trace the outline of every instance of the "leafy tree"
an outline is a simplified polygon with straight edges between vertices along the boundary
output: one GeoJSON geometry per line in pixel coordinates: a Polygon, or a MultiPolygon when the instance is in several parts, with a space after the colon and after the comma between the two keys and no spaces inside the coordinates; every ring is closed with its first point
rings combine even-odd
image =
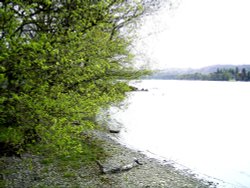
{"type": "Polygon", "coordinates": [[[67,155],[71,153],[83,153],[83,140],[82,131],[96,128],[95,119],[96,115],[103,109],[118,103],[124,99],[126,92],[130,90],[128,80],[135,79],[147,72],[140,70],[136,70],[133,66],[133,57],[129,48],[131,41],[126,35],[125,28],[143,14],[146,9],[136,0],[127,1],[123,0],[55,0],[27,1],[18,0],[12,1],[0,1],[0,46],[1,50],[0,55],[0,130],[0,141],[1,151],[6,151],[20,152],[32,143],[40,143],[46,151],[53,151],[61,155],[67,155]]]}

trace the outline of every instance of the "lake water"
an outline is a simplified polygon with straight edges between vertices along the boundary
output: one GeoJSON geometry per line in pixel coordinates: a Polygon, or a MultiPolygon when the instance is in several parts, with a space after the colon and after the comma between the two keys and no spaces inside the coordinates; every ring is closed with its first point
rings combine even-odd
{"type": "Polygon", "coordinates": [[[112,117],[123,125],[119,138],[121,142],[131,147],[167,160],[173,161],[194,171],[205,176],[214,178],[220,182],[219,187],[234,187],[241,188],[250,187],[250,117],[249,113],[250,107],[250,83],[244,82],[218,82],[196,81],[180,81],[158,80],[146,80],[139,82],[132,83],[139,88],[148,89],[148,92],[132,92],[129,97],[127,109],[116,111],[112,117]]]}

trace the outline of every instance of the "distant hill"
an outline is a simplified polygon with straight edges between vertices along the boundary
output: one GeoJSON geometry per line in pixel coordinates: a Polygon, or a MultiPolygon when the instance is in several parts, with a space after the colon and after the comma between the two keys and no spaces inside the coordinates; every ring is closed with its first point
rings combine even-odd
{"type": "Polygon", "coordinates": [[[242,70],[244,68],[248,71],[250,71],[250,65],[212,65],[214,66],[201,67],[203,68],[195,69],[190,68],[186,69],[176,68],[171,68],[157,71],[152,75],[145,78],[148,79],[175,79],[182,75],[193,74],[198,74],[207,75],[216,72],[219,68],[220,70],[227,69],[231,69],[235,70],[237,66],[239,70],[242,70]]]}

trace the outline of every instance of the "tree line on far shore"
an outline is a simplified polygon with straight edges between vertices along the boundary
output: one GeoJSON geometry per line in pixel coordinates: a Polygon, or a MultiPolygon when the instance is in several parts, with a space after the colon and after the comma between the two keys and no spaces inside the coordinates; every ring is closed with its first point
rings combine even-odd
{"type": "Polygon", "coordinates": [[[186,80],[198,80],[217,81],[250,81],[250,70],[248,70],[245,68],[239,69],[237,66],[235,69],[231,68],[225,69],[227,68],[221,68],[223,69],[217,68],[216,72],[213,72],[208,74],[204,74],[196,72],[197,73],[187,74],[177,75],[175,79],[186,80]]]}

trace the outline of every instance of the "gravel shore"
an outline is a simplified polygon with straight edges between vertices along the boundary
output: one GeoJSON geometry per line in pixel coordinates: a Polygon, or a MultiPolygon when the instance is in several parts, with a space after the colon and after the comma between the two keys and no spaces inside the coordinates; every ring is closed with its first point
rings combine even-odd
{"type": "Polygon", "coordinates": [[[16,188],[41,187],[58,187],[62,188],[66,187],[93,188],[162,188],[211,188],[217,186],[212,182],[198,179],[192,174],[183,171],[177,170],[170,164],[165,164],[155,159],[150,158],[139,152],[128,148],[120,144],[113,139],[112,138],[111,134],[100,132],[95,133],[95,135],[104,142],[105,150],[112,155],[103,161],[100,161],[104,168],[114,168],[132,163],[136,158],[142,165],[134,166],[131,170],[116,173],[106,174],[101,173],[99,166],[95,163],[88,165],[81,166],[79,169],[71,169],[70,167],[65,171],[61,171],[55,168],[53,164],[48,164],[44,165],[40,157],[29,154],[25,154],[21,158],[13,157],[0,157],[0,187],[16,188]]]}

